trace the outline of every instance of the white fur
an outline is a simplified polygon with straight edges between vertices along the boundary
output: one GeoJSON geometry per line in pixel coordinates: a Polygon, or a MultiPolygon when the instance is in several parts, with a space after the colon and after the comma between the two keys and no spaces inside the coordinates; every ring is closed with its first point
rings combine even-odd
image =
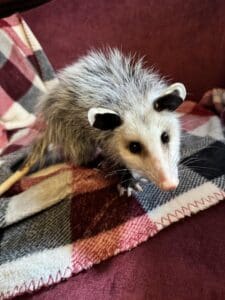
{"type": "Polygon", "coordinates": [[[169,94],[173,92],[174,91],[178,91],[180,97],[184,100],[186,97],[186,90],[185,86],[181,83],[177,83],[179,82],[175,83],[171,85],[168,87],[163,95],[169,94]]]}
{"type": "Polygon", "coordinates": [[[178,171],[177,166],[180,156],[180,128],[178,120],[175,113],[165,111],[158,113],[151,107],[150,109],[146,110],[144,115],[141,107],[136,106],[136,109],[131,111],[127,111],[125,115],[124,124],[119,128],[117,130],[114,137],[115,141],[113,142],[117,146],[118,156],[121,156],[126,165],[131,171],[134,177],[142,177],[147,178],[155,183],[159,186],[166,180],[176,182],[178,181],[178,171]],[[139,142],[143,145],[146,152],[144,156],[138,154],[134,154],[129,151],[127,144],[131,141],[135,141],[139,142]],[[161,144],[161,135],[165,130],[170,136],[170,141],[168,145],[161,144]],[[123,143],[125,139],[127,142],[123,143]]]}

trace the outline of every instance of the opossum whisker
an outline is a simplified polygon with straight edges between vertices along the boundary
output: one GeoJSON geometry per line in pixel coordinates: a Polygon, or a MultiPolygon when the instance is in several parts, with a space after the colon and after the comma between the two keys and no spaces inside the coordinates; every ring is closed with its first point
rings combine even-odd
{"type": "Polygon", "coordinates": [[[127,168],[125,169],[121,169],[112,171],[106,174],[106,177],[110,177],[111,176],[116,175],[121,172],[129,171],[127,168]]]}

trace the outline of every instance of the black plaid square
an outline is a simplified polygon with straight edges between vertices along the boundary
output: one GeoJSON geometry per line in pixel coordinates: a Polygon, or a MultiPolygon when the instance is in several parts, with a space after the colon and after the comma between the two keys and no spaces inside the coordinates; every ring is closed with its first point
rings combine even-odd
{"type": "Polygon", "coordinates": [[[191,169],[200,175],[210,180],[220,177],[224,174],[225,174],[225,145],[223,142],[217,141],[216,142],[192,155],[183,159],[182,164],[191,169]]]}

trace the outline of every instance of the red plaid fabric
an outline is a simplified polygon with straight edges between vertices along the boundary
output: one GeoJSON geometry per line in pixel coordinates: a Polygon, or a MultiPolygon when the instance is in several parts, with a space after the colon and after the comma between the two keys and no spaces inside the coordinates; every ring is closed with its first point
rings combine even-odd
{"type": "Polygon", "coordinates": [[[0,118],[0,153],[5,154],[13,151],[21,147],[30,143],[36,131],[32,127],[35,121],[35,117],[33,113],[33,109],[38,100],[38,96],[45,92],[49,85],[54,79],[54,73],[38,42],[23,19],[18,14],[0,21],[0,36],[1,40],[0,55],[0,118]],[[43,69],[48,69],[48,74],[43,74],[43,69]]]}

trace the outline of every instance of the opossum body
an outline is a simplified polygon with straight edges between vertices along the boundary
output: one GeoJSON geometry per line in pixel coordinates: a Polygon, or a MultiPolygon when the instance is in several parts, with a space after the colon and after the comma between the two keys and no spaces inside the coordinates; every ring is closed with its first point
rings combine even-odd
{"type": "Polygon", "coordinates": [[[180,141],[180,128],[178,119],[174,111],[182,102],[186,95],[185,88],[180,82],[169,86],[159,75],[150,69],[144,68],[141,60],[135,61],[132,57],[123,55],[120,51],[115,49],[104,52],[93,51],[59,73],[59,81],[42,99],[39,109],[39,113],[46,123],[46,127],[34,145],[31,157],[36,161],[41,159],[47,150],[49,145],[60,146],[66,159],[77,165],[86,165],[92,160],[97,148],[100,148],[105,158],[121,176],[121,185],[130,193],[133,188],[140,189],[139,180],[143,178],[150,180],[164,190],[174,189],[178,184],[178,168],[180,141]]]}

